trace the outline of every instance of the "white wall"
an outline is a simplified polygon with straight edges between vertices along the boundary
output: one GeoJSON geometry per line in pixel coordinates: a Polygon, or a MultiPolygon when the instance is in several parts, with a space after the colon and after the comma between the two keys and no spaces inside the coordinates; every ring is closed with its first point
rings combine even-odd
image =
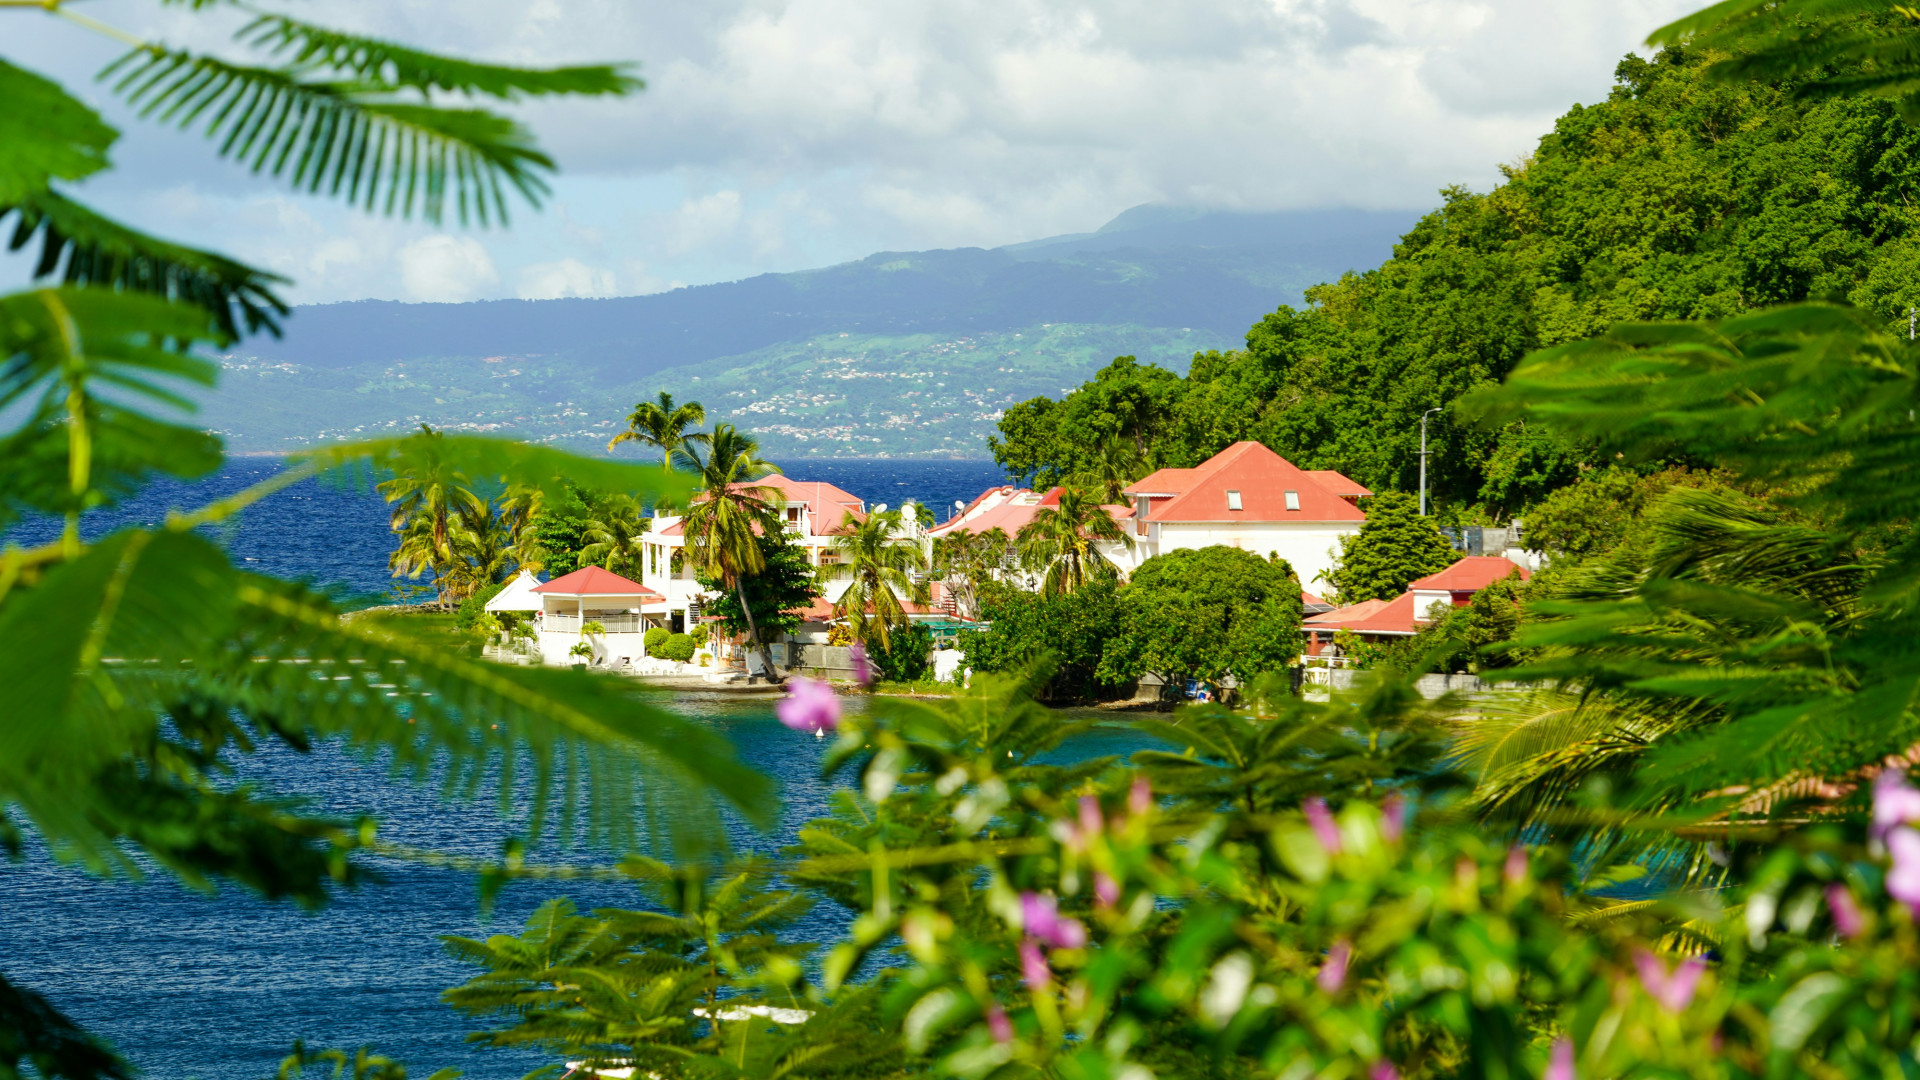
{"type": "Polygon", "coordinates": [[[1277,554],[1292,566],[1304,590],[1317,593],[1327,587],[1317,576],[1331,571],[1337,562],[1340,536],[1358,533],[1361,523],[1279,523],[1215,523],[1191,525],[1168,523],[1157,524],[1158,542],[1153,553],[1162,554],[1175,550],[1196,549],[1216,545],[1243,549],[1265,557],[1277,554]]]}

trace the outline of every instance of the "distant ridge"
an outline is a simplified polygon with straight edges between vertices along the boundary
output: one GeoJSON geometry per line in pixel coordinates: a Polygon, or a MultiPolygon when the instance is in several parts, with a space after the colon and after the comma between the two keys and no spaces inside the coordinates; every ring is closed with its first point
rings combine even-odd
{"type": "Polygon", "coordinates": [[[976,248],[878,254],[839,266],[615,299],[503,300],[449,305],[364,301],[299,307],[283,341],[250,342],[258,358],[320,369],[356,368],[412,359],[536,355],[559,361],[597,384],[627,383],[679,367],[835,332],[872,335],[984,333],[1062,322],[1190,329],[1230,341],[1279,303],[1298,303],[1302,289],[1346,271],[1380,264],[1420,213],[1342,209],[1251,213],[1148,204],[1125,211],[1095,233],[1058,236],[988,250],[976,248]]]}

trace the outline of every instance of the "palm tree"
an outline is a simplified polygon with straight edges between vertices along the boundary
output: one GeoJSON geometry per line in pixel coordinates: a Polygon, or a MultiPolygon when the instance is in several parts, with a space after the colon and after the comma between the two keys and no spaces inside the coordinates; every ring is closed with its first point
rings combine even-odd
{"type": "Polygon", "coordinates": [[[1116,433],[1106,437],[1096,450],[1092,461],[1070,481],[1097,492],[1106,503],[1123,503],[1125,499],[1124,489],[1146,474],[1147,468],[1146,462],[1136,442],[1116,433]]]}
{"type": "Polygon", "coordinates": [[[977,618],[979,611],[978,586],[981,581],[991,579],[1005,564],[1009,538],[998,526],[983,533],[975,533],[961,529],[935,541],[933,547],[932,572],[946,584],[955,601],[956,614],[963,618],[977,618]]]}
{"type": "Polygon", "coordinates": [[[390,527],[403,535],[402,545],[389,560],[394,573],[416,577],[425,569],[433,570],[437,583],[457,559],[452,538],[456,529],[481,517],[486,502],[473,492],[467,475],[451,464],[445,452],[443,435],[423,423],[419,434],[408,440],[391,477],[376,488],[391,505],[390,527]]]}
{"type": "Polygon", "coordinates": [[[483,504],[480,514],[456,524],[454,535],[455,562],[451,574],[454,592],[461,597],[506,580],[517,567],[512,526],[509,518],[492,504],[483,504]]]}
{"type": "Polygon", "coordinates": [[[612,572],[638,578],[644,565],[645,545],[640,541],[648,523],[638,502],[629,496],[616,494],[600,501],[587,525],[583,538],[587,542],[578,555],[581,565],[598,565],[612,572]]]}
{"type": "Polygon", "coordinates": [[[835,605],[835,613],[847,620],[853,638],[864,643],[876,639],[883,650],[890,650],[891,632],[909,624],[902,597],[923,600],[924,588],[913,580],[913,574],[927,567],[919,545],[898,539],[903,521],[899,510],[868,514],[863,521],[850,512],[835,529],[828,550],[838,557],[835,562],[821,567],[824,580],[849,580],[849,585],[835,605]]]}
{"type": "Polygon", "coordinates": [[[687,433],[688,427],[697,428],[705,422],[704,407],[696,401],[676,406],[671,394],[661,390],[655,401],[638,403],[628,417],[626,429],[615,435],[608,443],[609,451],[625,441],[633,441],[661,449],[663,456],[663,466],[672,470],[678,453],[685,448],[706,444],[711,436],[700,432],[687,433]]]}
{"type": "Polygon", "coordinates": [[[543,568],[547,555],[538,535],[538,522],[545,512],[545,497],[540,488],[524,485],[509,485],[499,501],[499,516],[507,524],[513,558],[520,568],[537,572],[543,568]]]}
{"type": "Polygon", "coordinates": [[[1098,550],[1097,541],[1113,542],[1130,551],[1133,540],[1093,496],[1073,486],[1061,490],[1057,506],[1043,507],[1017,535],[1023,561],[1034,570],[1044,569],[1042,592],[1048,595],[1066,594],[1097,578],[1117,576],[1117,567],[1098,550]]]}
{"type": "Polygon", "coordinates": [[[781,497],[777,489],[760,486],[751,480],[782,471],[759,456],[758,441],[723,422],[701,439],[708,451],[703,459],[696,445],[683,444],[672,453],[672,465],[700,475],[699,491],[685,518],[686,551],[700,576],[718,581],[735,592],[770,683],[785,681],[773,665],[770,648],[759,638],[741,582],[764,570],[766,564],[757,539],[761,532],[776,534],[783,526],[772,503],[781,497]]]}

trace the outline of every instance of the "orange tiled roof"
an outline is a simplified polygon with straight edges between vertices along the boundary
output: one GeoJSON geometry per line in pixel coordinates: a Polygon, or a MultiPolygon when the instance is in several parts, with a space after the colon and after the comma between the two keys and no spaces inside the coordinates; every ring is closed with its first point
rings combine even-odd
{"type": "Polygon", "coordinates": [[[1468,556],[1460,559],[1443,570],[1413,582],[1408,586],[1408,590],[1439,591],[1477,591],[1518,571],[1522,581],[1530,579],[1529,570],[1501,556],[1468,556]]]}
{"type": "Polygon", "coordinates": [[[1196,468],[1188,470],[1162,469],[1126,489],[1129,495],[1158,496],[1171,494],[1170,498],[1153,498],[1148,515],[1149,522],[1170,523],[1286,522],[1293,521],[1364,522],[1364,513],[1321,483],[1314,475],[1300,469],[1260,443],[1245,441],[1234,444],[1196,468]],[[1238,492],[1241,510],[1230,509],[1229,492],[1238,492]],[[1293,491],[1298,509],[1287,509],[1286,492],[1293,491]]]}
{"type": "Polygon", "coordinates": [[[548,595],[579,596],[660,596],[654,590],[597,566],[588,566],[533,588],[533,592],[548,595]]]}

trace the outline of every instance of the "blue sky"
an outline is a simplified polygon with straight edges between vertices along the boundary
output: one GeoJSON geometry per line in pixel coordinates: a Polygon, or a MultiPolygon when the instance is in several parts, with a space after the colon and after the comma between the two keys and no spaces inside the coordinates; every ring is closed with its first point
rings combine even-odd
{"type": "MultiPolygon", "coordinates": [[[[623,295],[841,262],[881,250],[993,245],[1094,228],[1134,204],[1166,202],[1258,210],[1322,207],[1424,208],[1449,182],[1487,188],[1573,103],[1604,98],[1615,62],[1660,23],[1700,5],[1700,0],[1084,0],[705,0],[338,0],[287,8],[302,17],[476,58],[531,64],[633,59],[650,88],[625,102],[545,102],[520,111],[565,170],[544,213],[521,213],[509,231],[442,231],[355,214],[216,161],[200,136],[158,129],[128,117],[90,77],[121,50],[116,42],[33,9],[0,9],[0,55],[78,87],[124,130],[114,173],[85,184],[83,196],[147,230],[219,249],[294,278],[297,302],[623,295]]],[[[235,15],[200,16],[150,0],[90,0],[71,7],[140,38],[245,56],[226,43],[235,15]]],[[[23,258],[0,260],[0,284],[24,280],[23,258]]]]}

